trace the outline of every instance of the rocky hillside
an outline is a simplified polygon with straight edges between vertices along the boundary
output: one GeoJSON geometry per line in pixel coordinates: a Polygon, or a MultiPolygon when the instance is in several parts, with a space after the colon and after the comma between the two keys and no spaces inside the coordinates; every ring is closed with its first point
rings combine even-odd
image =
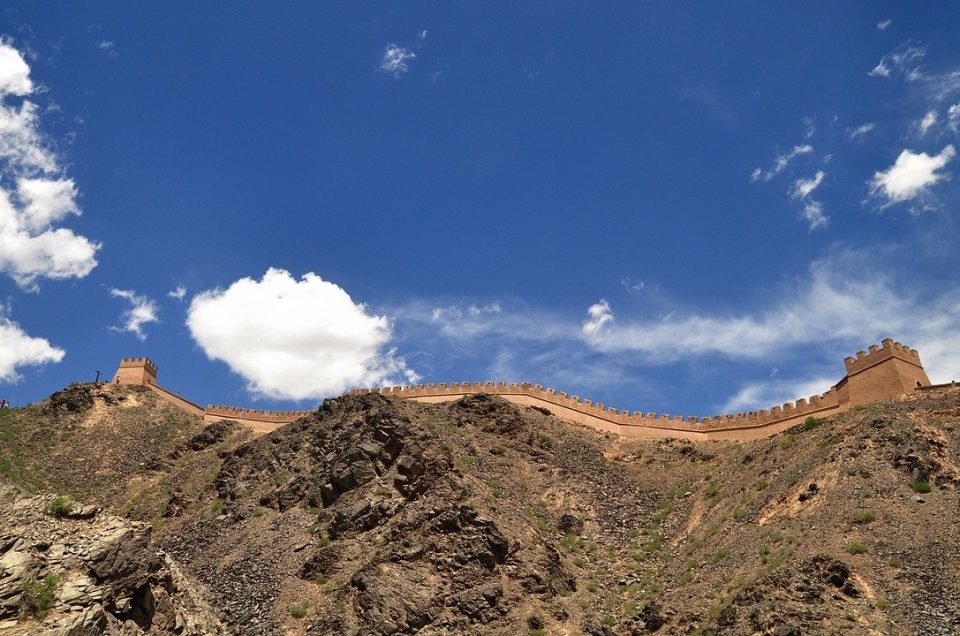
{"type": "MultiPolygon", "coordinates": [[[[148,536],[141,561],[161,573],[150,579],[151,595],[169,601],[150,624],[128,620],[129,605],[101,603],[103,610],[132,633],[181,633],[192,610],[201,624],[241,634],[954,634],[960,632],[960,546],[954,535],[960,511],[960,392],[922,395],[872,405],[824,421],[812,420],[772,439],[740,444],[621,440],[567,424],[542,409],[517,407],[490,395],[430,406],[370,394],[329,400],[314,414],[257,439],[231,421],[207,426],[132,388],[77,385],[63,408],[63,393],[44,404],[0,416],[0,468],[8,481],[38,493],[18,508],[36,511],[55,494],[68,493],[81,504],[102,506],[148,536]],[[87,468],[49,459],[74,457],[87,468]]],[[[59,528],[60,540],[80,544],[97,523],[122,523],[105,512],[88,521],[43,515],[0,516],[0,537],[20,537],[26,527],[59,528]]],[[[18,628],[60,625],[48,617],[39,623],[20,585],[6,583],[7,556],[0,559],[0,607],[16,608],[18,628]]],[[[32,575],[58,574],[51,602],[62,610],[75,589],[69,577],[95,567],[102,551],[79,547],[88,557],[82,565],[49,564],[32,575]]],[[[101,593],[101,598],[136,598],[125,590],[101,593]]],[[[44,551],[30,546],[35,562],[44,551]]]]}

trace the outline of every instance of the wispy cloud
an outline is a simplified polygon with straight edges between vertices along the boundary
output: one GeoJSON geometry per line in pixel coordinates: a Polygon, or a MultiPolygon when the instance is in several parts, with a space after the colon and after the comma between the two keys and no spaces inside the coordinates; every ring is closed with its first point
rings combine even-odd
{"type": "Polygon", "coordinates": [[[771,167],[765,171],[758,166],[751,175],[751,179],[754,181],[762,180],[767,182],[785,170],[793,159],[799,156],[811,153],[814,151],[813,145],[805,144],[795,146],[789,151],[777,155],[771,167]]]}
{"type": "Polygon", "coordinates": [[[854,128],[848,128],[846,132],[850,139],[858,139],[863,137],[873,131],[876,126],[874,123],[865,123],[854,128]]]}
{"type": "Polygon", "coordinates": [[[886,30],[892,23],[892,19],[887,19],[880,22],[876,25],[877,30],[882,31],[886,30]]]}
{"type": "Polygon", "coordinates": [[[188,289],[184,286],[178,286],[173,290],[169,291],[166,295],[170,298],[175,300],[179,302],[185,298],[188,289]]]}
{"type": "Polygon", "coordinates": [[[909,40],[900,45],[890,53],[882,57],[880,61],[867,75],[886,78],[901,77],[913,82],[923,78],[920,65],[926,54],[925,49],[915,46],[909,40]]]}
{"type": "Polygon", "coordinates": [[[770,378],[759,381],[746,383],[724,403],[718,406],[717,410],[722,413],[732,413],[769,407],[824,393],[839,379],[835,376],[824,375],[811,378],[795,380],[774,380],[770,378]]]}
{"type": "Polygon", "coordinates": [[[145,340],[147,336],[143,329],[144,325],[158,321],[159,308],[154,300],[130,290],[125,290],[110,288],[109,292],[111,296],[127,300],[130,306],[120,315],[121,326],[111,328],[117,331],[125,331],[133,333],[139,340],[145,340]]]}
{"type": "Polygon", "coordinates": [[[406,48],[393,44],[388,44],[385,50],[380,69],[397,77],[409,71],[409,64],[416,58],[416,54],[412,51],[406,48]]]}
{"type": "Polygon", "coordinates": [[[102,40],[95,46],[105,54],[111,57],[118,57],[119,53],[117,49],[114,41],[106,40],[102,40]]]}
{"type": "Polygon", "coordinates": [[[922,119],[918,122],[917,126],[921,137],[926,135],[929,130],[938,122],[938,116],[936,111],[931,110],[926,113],[922,119]]]}

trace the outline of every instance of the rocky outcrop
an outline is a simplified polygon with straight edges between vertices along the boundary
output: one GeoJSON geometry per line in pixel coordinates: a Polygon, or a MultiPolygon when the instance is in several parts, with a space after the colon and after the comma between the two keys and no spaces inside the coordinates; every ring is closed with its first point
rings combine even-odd
{"type": "Polygon", "coordinates": [[[49,497],[24,497],[8,486],[0,483],[0,498],[5,502],[0,511],[0,629],[4,635],[41,634],[76,636],[91,634],[171,634],[196,635],[225,633],[222,626],[206,605],[198,589],[171,559],[152,546],[150,527],[101,512],[96,507],[77,507],[71,512],[57,516],[44,513],[49,497]]]}

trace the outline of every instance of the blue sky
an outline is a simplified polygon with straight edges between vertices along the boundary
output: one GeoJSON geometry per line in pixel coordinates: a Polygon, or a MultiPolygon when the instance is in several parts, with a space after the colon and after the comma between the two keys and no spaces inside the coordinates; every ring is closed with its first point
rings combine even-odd
{"type": "Polygon", "coordinates": [[[2,119],[0,128],[0,395],[18,405],[101,371],[110,376],[121,356],[149,355],[160,367],[160,383],[198,401],[280,408],[305,407],[354,385],[501,379],[538,382],[620,408],[697,415],[762,407],[825,390],[843,375],[842,358],[888,336],[917,348],[935,382],[960,377],[957,140],[960,129],[960,5],[741,3],[735,7],[682,3],[450,3],[442,5],[278,3],[11,4],[0,10],[2,119]]]}

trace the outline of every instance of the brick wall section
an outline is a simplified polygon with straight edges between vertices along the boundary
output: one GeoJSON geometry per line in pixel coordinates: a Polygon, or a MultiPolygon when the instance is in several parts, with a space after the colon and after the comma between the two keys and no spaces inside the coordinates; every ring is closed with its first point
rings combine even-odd
{"type": "MultiPolygon", "coordinates": [[[[726,439],[745,440],[767,437],[795,425],[810,416],[823,417],[841,412],[855,405],[914,391],[930,384],[916,351],[890,339],[884,339],[880,346],[874,345],[845,360],[847,375],[825,393],[756,411],[701,417],[623,411],[538,385],[500,382],[460,382],[354,390],[353,393],[374,392],[424,402],[443,402],[478,393],[496,394],[516,404],[546,408],[558,417],[600,430],[628,437],[649,438],[673,437],[694,440],[726,439]]],[[[210,404],[205,409],[156,385],[157,368],[148,358],[124,358],[113,381],[122,384],[143,384],[149,386],[161,396],[210,422],[231,418],[258,432],[265,432],[299,419],[312,411],[269,411],[210,404]]]]}

